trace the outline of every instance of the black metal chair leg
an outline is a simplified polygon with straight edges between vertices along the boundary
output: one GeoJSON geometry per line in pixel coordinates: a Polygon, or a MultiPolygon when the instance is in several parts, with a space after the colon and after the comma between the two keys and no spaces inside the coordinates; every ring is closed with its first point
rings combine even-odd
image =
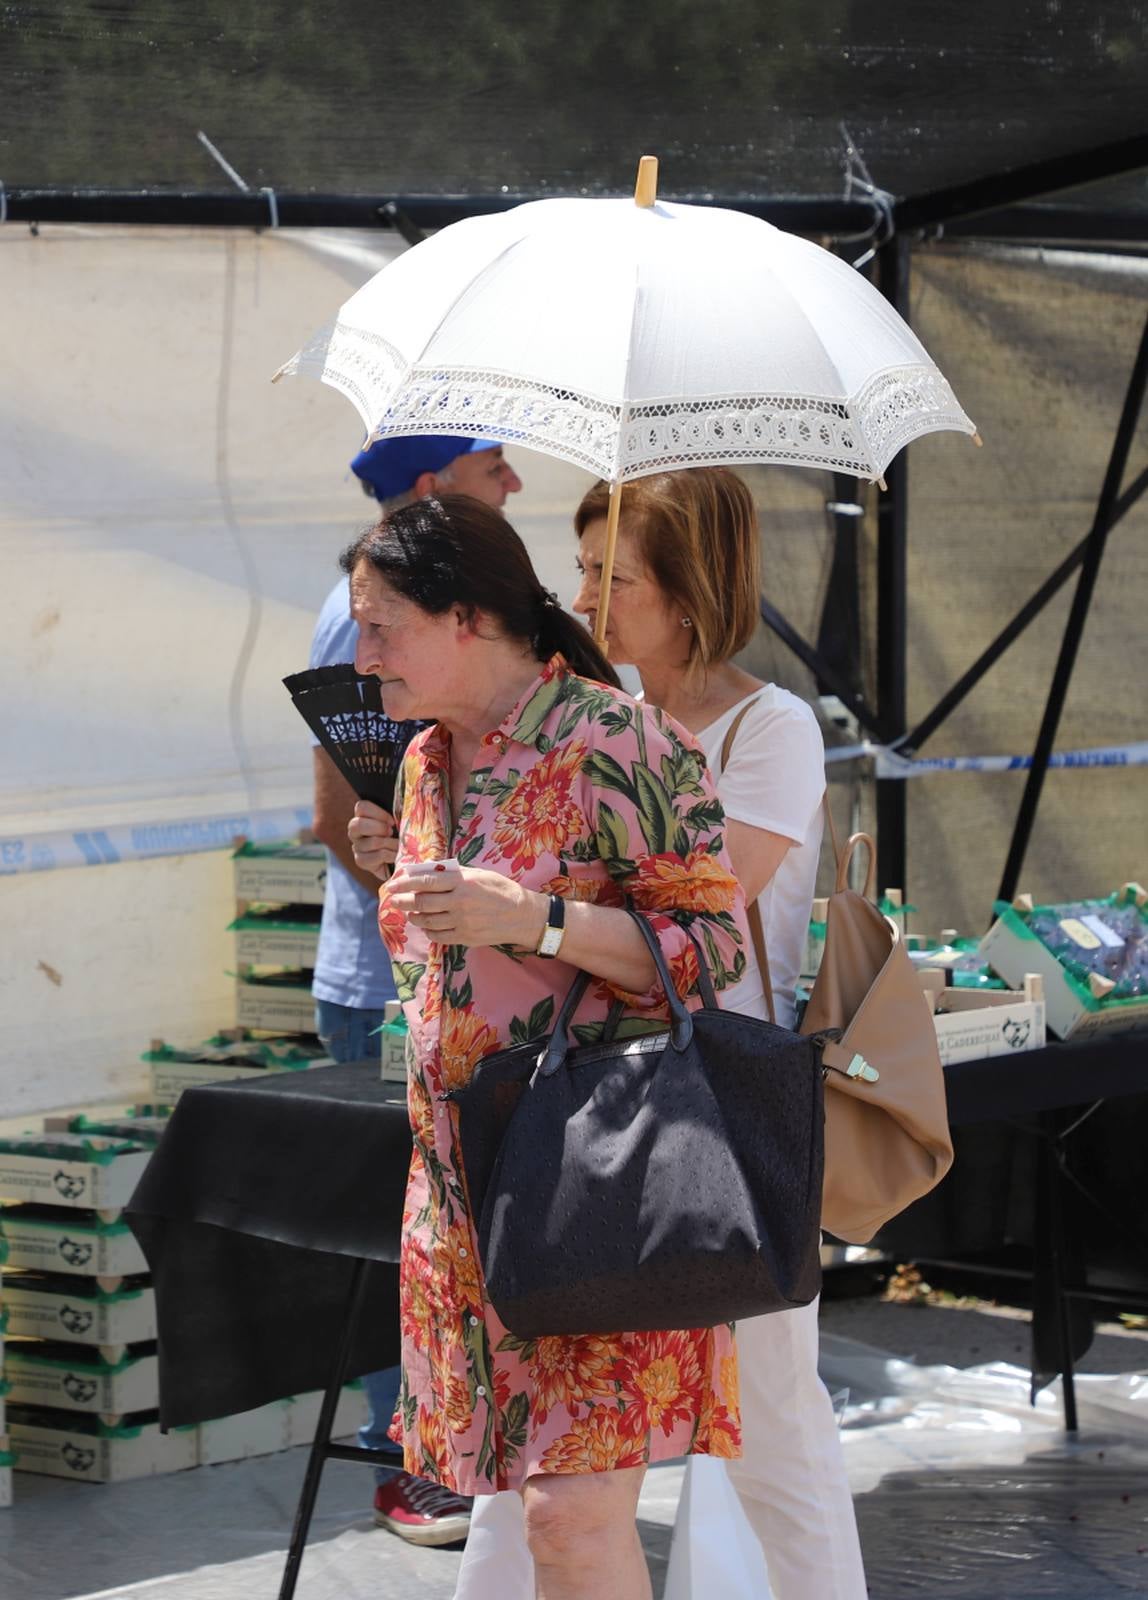
{"type": "Polygon", "coordinates": [[[330,1378],[326,1389],[297,1507],[283,1576],[279,1592],[279,1600],[293,1600],[324,1465],[330,1454],[331,1432],[367,1282],[368,1261],[359,1260],[355,1263],[347,1298],[347,1307],[340,1339],[332,1365],[330,1378]]]}
{"type": "Polygon", "coordinates": [[[1074,1363],[1069,1299],[1065,1292],[1063,1187],[1064,1179],[1060,1167],[1060,1139],[1050,1120],[1044,1158],[1048,1163],[1048,1205],[1050,1232],[1049,1249],[1050,1285],[1054,1302],[1062,1388],[1062,1398],[1065,1432],[1075,1434],[1078,1430],[1074,1376],[1074,1363]]]}
{"type": "Polygon", "coordinates": [[[1061,1376],[1064,1424],[1067,1435],[1078,1431],[1074,1377],[1073,1326],[1070,1295],[1066,1291],[1066,1277],[1069,1271],[1064,1194],[1062,1121],[1054,1110],[1041,1113],[1036,1178],[1036,1203],[1033,1272],[1032,1355],[1032,1399],[1055,1372],[1061,1376]]]}

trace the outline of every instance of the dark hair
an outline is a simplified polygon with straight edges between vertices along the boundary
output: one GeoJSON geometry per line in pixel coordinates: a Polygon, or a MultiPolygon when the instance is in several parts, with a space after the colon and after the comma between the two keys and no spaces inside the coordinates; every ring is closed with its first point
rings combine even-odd
{"type": "Polygon", "coordinates": [[[441,615],[457,604],[472,617],[481,611],[494,619],[508,637],[523,641],[543,663],[559,651],[576,673],[619,688],[619,679],[586,627],[566,612],[538,579],[523,541],[499,511],[470,496],[446,495],[413,502],[386,516],[344,550],[339,564],[349,575],[362,560],[367,562],[399,593],[430,615],[441,615]]]}

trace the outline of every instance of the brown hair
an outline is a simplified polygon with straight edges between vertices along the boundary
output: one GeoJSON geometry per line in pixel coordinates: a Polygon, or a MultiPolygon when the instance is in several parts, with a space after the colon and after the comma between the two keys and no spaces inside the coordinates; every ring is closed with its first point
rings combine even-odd
{"type": "Polygon", "coordinates": [[[389,514],[344,550],[339,563],[349,575],[361,560],[369,563],[395,590],[431,615],[442,615],[455,605],[463,606],[472,617],[481,611],[494,619],[509,637],[524,642],[540,662],[560,651],[576,674],[619,687],[618,677],[584,625],[566,612],[539,581],[522,540],[499,511],[467,495],[446,495],[416,501],[389,514]]]}
{"type": "MultiPolygon", "coordinates": [[[[760,570],[759,530],[753,498],[743,480],[727,468],[710,466],[661,473],[626,483],[622,489],[621,522],[637,539],[642,559],[657,583],[692,622],[689,666],[701,671],[728,659],[746,646],[754,634],[759,612],[760,570]]],[[[575,514],[575,530],[580,538],[590,522],[608,515],[609,485],[601,480],[585,494],[575,514]]]]}

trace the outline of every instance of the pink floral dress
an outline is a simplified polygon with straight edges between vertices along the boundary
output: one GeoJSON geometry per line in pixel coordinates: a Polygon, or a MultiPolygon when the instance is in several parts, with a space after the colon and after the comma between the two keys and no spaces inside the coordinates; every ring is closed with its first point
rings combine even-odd
{"type": "MultiPolygon", "coordinates": [[[[487,1299],[460,1172],[455,1107],[440,1094],[467,1081],[484,1055],[547,1031],[576,971],[570,965],[501,947],[434,946],[389,904],[386,885],[380,890],[380,928],[391,954],[411,1033],[409,1104],[414,1146],[405,1209],[401,1269],[403,1382],[392,1433],[403,1445],[406,1469],[467,1494],[517,1488],[533,1473],[576,1473],[619,1469],[691,1453],[733,1457],[741,1451],[733,1327],[519,1340],[501,1323],[487,1299]]],[[[571,672],[558,655],[481,746],[453,835],[450,827],[449,736],[438,724],[415,737],[399,784],[400,862],[448,857],[504,873],[537,890],[612,905],[630,902],[649,917],[683,995],[696,978],[696,959],[685,925],[703,942],[716,988],[727,987],[744,972],[742,900],[722,844],[723,815],[698,751],[663,714],[571,672]]],[[[644,996],[627,995],[620,1036],[665,1026],[666,1002],[660,986],[644,996]]],[[[603,982],[592,985],[575,1018],[574,1033],[585,1042],[596,1037],[618,992],[603,982]]]]}

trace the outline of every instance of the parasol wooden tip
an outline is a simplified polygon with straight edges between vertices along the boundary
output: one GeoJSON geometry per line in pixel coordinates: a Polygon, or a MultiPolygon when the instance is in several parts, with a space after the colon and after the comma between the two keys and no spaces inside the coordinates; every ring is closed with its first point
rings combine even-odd
{"type": "Polygon", "coordinates": [[[658,157],[646,155],[640,158],[635,187],[634,199],[637,206],[645,208],[652,207],[657,201],[658,157]]]}
{"type": "Polygon", "coordinates": [[[979,433],[979,432],[974,431],[972,435],[972,441],[976,447],[980,448],[983,447],[983,440],[979,433]]]}
{"type": "Polygon", "coordinates": [[[880,491],[887,492],[887,483],[884,476],[878,476],[876,480],[877,485],[880,491]]]}

